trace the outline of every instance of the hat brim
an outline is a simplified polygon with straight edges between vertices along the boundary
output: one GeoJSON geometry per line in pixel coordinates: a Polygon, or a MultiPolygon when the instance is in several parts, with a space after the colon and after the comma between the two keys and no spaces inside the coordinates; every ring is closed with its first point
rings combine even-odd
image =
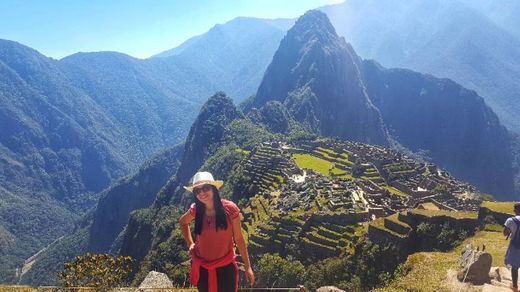
{"type": "Polygon", "coordinates": [[[196,184],[189,186],[184,186],[184,189],[190,192],[193,192],[193,189],[199,186],[201,186],[207,184],[215,186],[218,190],[219,189],[223,186],[223,181],[221,180],[216,180],[214,181],[210,181],[200,182],[196,184]]]}

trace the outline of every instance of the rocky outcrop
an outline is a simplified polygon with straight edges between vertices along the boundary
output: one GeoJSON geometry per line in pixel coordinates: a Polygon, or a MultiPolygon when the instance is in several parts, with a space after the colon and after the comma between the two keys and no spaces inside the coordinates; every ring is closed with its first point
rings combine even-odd
{"type": "Polygon", "coordinates": [[[148,289],[169,288],[173,288],[173,285],[171,281],[166,274],[154,271],[150,271],[146,277],[139,286],[139,289],[148,289]]]}
{"type": "Polygon", "coordinates": [[[458,271],[457,276],[458,280],[464,282],[468,282],[477,285],[481,285],[485,283],[489,283],[490,281],[489,275],[492,262],[492,257],[488,252],[480,251],[469,244],[462,252],[459,261],[459,265],[463,268],[458,271]]]}
{"type": "Polygon", "coordinates": [[[158,196],[154,202],[155,206],[163,206],[167,204],[172,200],[177,203],[181,201],[184,190],[180,186],[187,185],[189,180],[218,146],[218,143],[223,141],[226,126],[234,120],[244,116],[236,107],[231,99],[224,92],[218,92],[210,97],[203,106],[191,128],[185,143],[183,158],[177,173],[174,179],[170,180],[163,190],[158,196]]]}

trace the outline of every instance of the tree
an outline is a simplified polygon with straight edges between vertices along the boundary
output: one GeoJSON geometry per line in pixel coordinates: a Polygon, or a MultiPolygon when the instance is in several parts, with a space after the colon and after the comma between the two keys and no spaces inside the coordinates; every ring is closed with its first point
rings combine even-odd
{"type": "Polygon", "coordinates": [[[362,164],[357,163],[356,162],[352,168],[352,176],[355,177],[359,177],[363,175],[365,170],[363,166],[360,165],[362,164]]]}
{"type": "Polygon", "coordinates": [[[258,285],[266,287],[296,287],[299,285],[304,283],[306,272],[305,268],[302,263],[289,257],[285,259],[276,254],[263,254],[258,262],[257,271],[258,285]]]}
{"type": "Polygon", "coordinates": [[[59,276],[63,282],[64,286],[69,287],[91,287],[103,289],[114,287],[121,284],[123,280],[127,277],[131,269],[130,265],[134,260],[128,256],[115,256],[107,254],[88,253],[82,256],[78,256],[71,262],[66,262],[64,265],[64,271],[60,272],[59,276]]]}

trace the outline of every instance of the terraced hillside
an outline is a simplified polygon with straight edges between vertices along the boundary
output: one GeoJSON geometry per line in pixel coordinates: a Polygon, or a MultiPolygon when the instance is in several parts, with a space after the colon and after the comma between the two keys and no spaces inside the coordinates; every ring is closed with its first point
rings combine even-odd
{"type": "MultiPolygon", "coordinates": [[[[404,211],[422,204],[435,207],[440,210],[451,210],[448,206],[434,199],[441,197],[457,201],[456,193],[436,194],[434,178],[442,174],[437,180],[446,185],[452,182],[452,177],[437,170],[435,166],[418,163],[392,150],[362,144],[324,139],[292,143],[265,142],[253,149],[239,167],[242,174],[241,186],[248,186],[246,197],[250,200],[243,211],[244,227],[252,254],[277,253],[290,255],[307,263],[320,259],[336,256],[346,252],[351,248],[364,229],[363,223],[375,218],[393,214],[392,216],[375,220],[369,225],[368,234],[389,234],[405,245],[411,228],[405,217],[420,217],[422,210],[404,211]],[[432,197],[421,200],[414,190],[406,192],[405,183],[425,186],[422,190],[432,197]],[[414,183],[408,182],[415,177],[414,183]]],[[[470,194],[473,190],[471,186],[458,182],[450,186],[462,193],[470,194]]],[[[475,209],[474,203],[481,203],[476,195],[467,204],[461,203],[458,208],[475,209]]],[[[377,235],[373,239],[377,243],[377,235]]]]}

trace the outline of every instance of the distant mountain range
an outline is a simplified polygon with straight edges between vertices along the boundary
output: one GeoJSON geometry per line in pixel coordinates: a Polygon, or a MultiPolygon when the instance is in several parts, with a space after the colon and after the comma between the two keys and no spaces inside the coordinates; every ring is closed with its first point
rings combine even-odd
{"type": "Polygon", "coordinates": [[[343,3],[321,8],[330,18],[339,35],[344,36],[360,56],[366,59],[373,59],[388,67],[406,68],[440,77],[450,78],[467,88],[475,90],[497,114],[504,125],[515,132],[520,133],[520,94],[520,85],[517,81],[520,77],[520,27],[517,16],[520,11],[519,1],[493,1],[479,0],[475,1],[457,0],[412,1],[396,0],[385,1],[375,0],[350,0],[343,3]]]}

